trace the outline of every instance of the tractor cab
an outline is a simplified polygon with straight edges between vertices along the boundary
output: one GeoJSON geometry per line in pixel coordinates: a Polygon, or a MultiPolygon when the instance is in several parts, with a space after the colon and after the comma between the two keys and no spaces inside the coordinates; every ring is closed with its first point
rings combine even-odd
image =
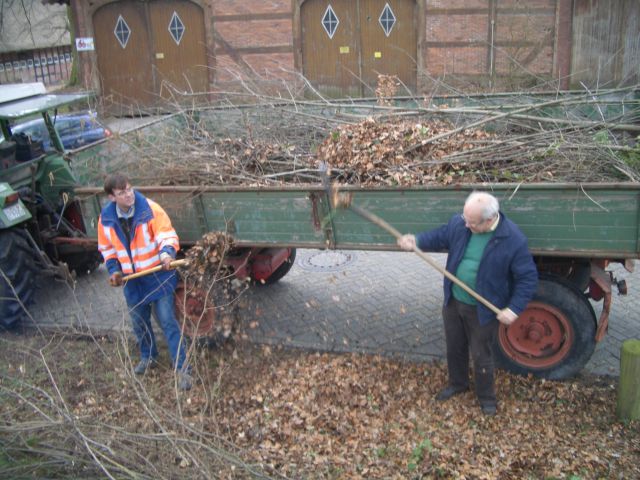
{"type": "Polygon", "coordinates": [[[101,260],[95,245],[87,238],[85,225],[79,203],[75,198],[76,181],[54,121],[59,111],[67,110],[72,104],[87,103],[91,95],[85,93],[71,94],[49,94],[41,83],[13,85],[0,85],[0,212],[0,271],[5,273],[0,279],[0,326],[12,327],[25,314],[23,306],[30,300],[37,279],[48,276],[67,281],[73,281],[72,271],[85,272],[94,269],[101,260]],[[47,128],[53,148],[45,150],[41,141],[35,140],[25,133],[12,131],[15,125],[34,118],[42,119],[47,128]]]}

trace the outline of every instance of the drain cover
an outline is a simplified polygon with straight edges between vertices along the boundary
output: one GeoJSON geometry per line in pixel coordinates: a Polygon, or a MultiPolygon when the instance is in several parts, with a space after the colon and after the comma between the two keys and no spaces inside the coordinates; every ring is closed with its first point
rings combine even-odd
{"type": "Polygon", "coordinates": [[[354,252],[350,252],[337,250],[323,250],[310,253],[303,256],[297,261],[298,265],[303,269],[310,271],[321,272],[329,272],[341,270],[351,264],[356,260],[356,255],[354,252]]]}

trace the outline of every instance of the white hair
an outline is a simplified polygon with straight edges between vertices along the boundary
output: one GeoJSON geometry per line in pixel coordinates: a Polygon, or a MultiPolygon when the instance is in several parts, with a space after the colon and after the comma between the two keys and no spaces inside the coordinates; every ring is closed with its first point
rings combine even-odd
{"type": "Polygon", "coordinates": [[[467,198],[465,202],[465,206],[475,203],[481,208],[481,215],[483,220],[488,220],[496,217],[499,213],[499,202],[496,197],[486,192],[477,191],[473,191],[467,198]]]}

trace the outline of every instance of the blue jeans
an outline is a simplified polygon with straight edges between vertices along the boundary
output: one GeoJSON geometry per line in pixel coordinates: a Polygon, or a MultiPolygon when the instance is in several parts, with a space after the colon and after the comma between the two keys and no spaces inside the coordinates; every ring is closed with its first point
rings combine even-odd
{"type": "Polygon", "coordinates": [[[174,305],[174,295],[170,294],[162,297],[146,305],[129,306],[133,330],[139,347],[142,360],[155,359],[158,355],[157,346],[151,322],[151,314],[153,304],[156,318],[165,336],[174,367],[179,371],[183,369],[186,357],[186,344],[182,338],[180,328],[175,316],[174,305]]]}

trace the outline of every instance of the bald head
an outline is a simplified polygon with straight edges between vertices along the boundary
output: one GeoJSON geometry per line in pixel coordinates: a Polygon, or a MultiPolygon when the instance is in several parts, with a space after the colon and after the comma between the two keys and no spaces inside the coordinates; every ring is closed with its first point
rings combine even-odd
{"type": "Polygon", "coordinates": [[[498,214],[499,210],[499,202],[494,196],[486,192],[474,191],[467,198],[465,202],[465,208],[469,206],[480,211],[482,220],[494,219],[498,214]]]}
{"type": "Polygon", "coordinates": [[[499,201],[492,195],[485,192],[472,192],[468,197],[465,202],[463,213],[466,226],[476,233],[484,232],[489,230],[493,222],[499,214],[499,201]]]}

